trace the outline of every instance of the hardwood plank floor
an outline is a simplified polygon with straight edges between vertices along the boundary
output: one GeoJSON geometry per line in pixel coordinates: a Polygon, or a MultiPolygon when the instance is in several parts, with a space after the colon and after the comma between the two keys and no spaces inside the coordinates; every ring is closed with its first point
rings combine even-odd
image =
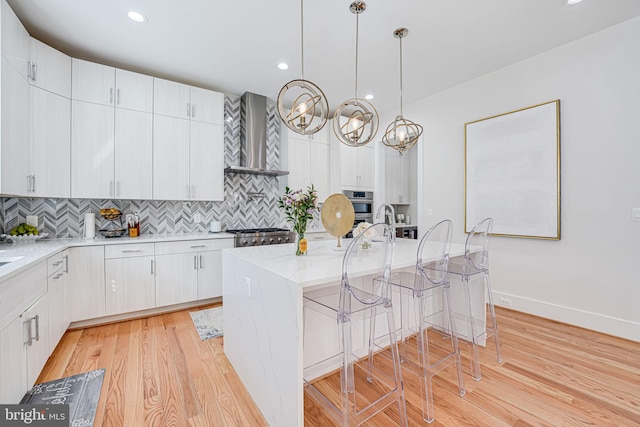
{"type": "MultiPolygon", "coordinates": [[[[640,426],[640,344],[525,314],[497,307],[504,363],[497,364],[492,340],[481,352],[483,379],[476,383],[469,374],[469,348],[462,345],[467,394],[463,397],[458,396],[455,370],[450,366],[434,378],[435,426],[640,426]]],[[[263,426],[267,424],[224,355],[222,337],[200,342],[187,310],[145,318],[67,332],[40,375],[39,381],[43,382],[99,368],[107,370],[97,412],[96,426],[263,426]]],[[[402,365],[410,425],[423,425],[417,367],[409,362],[402,365]]],[[[307,397],[305,403],[305,426],[334,425],[307,397]]],[[[367,426],[390,426],[397,421],[397,409],[391,407],[369,421],[367,426]]],[[[337,374],[323,379],[324,385],[335,387],[339,380],[337,374]]]]}

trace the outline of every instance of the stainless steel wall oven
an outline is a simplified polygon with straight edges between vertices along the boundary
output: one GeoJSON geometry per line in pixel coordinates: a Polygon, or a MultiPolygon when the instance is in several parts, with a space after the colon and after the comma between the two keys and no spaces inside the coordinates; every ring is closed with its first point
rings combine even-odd
{"type": "MultiPolygon", "coordinates": [[[[355,216],[354,224],[352,229],[356,227],[358,223],[364,222],[373,223],[373,202],[374,194],[370,191],[360,191],[344,190],[343,193],[351,202],[354,208],[355,216]]],[[[352,237],[351,232],[346,237],[352,237]]]]}

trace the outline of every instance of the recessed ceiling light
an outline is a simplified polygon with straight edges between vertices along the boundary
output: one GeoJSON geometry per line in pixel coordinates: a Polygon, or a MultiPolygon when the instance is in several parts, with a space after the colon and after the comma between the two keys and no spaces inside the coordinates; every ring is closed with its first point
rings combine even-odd
{"type": "Polygon", "coordinates": [[[374,98],[374,95],[372,94],[367,94],[365,97],[365,99],[370,100],[374,98]]]}
{"type": "Polygon", "coordinates": [[[137,23],[143,23],[147,21],[147,17],[141,13],[133,10],[127,13],[128,17],[133,21],[137,23]]]}
{"type": "Polygon", "coordinates": [[[567,4],[569,5],[573,5],[581,3],[584,0],[567,0],[567,4]]]}
{"type": "Polygon", "coordinates": [[[281,70],[287,70],[289,68],[288,64],[287,64],[283,62],[281,63],[280,63],[276,66],[281,70]]]}

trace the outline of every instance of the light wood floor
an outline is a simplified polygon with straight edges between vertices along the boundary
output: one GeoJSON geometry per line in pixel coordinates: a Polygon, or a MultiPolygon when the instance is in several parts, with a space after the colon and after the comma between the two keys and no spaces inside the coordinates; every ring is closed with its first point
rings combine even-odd
{"type": "MultiPolygon", "coordinates": [[[[469,376],[468,349],[463,345],[467,394],[463,397],[458,396],[454,369],[450,366],[434,379],[435,426],[640,426],[640,344],[497,307],[504,362],[498,366],[492,345],[482,350],[482,381],[476,382],[469,376]]],[[[224,355],[222,337],[200,342],[187,310],[138,320],[67,332],[40,375],[41,382],[100,368],[107,370],[94,426],[265,426],[265,422],[224,355]]],[[[410,425],[427,425],[422,421],[420,394],[414,367],[410,363],[403,368],[410,425]]],[[[309,399],[305,399],[305,426],[333,425],[309,399]]],[[[390,408],[366,424],[373,426],[389,426],[398,417],[395,408],[390,408]]],[[[332,376],[322,381],[335,384],[337,376],[332,376]]]]}

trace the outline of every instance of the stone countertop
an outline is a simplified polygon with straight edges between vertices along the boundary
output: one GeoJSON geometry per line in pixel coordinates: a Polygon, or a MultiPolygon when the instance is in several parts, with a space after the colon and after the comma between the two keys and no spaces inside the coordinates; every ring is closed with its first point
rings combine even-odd
{"type": "Polygon", "coordinates": [[[26,243],[12,243],[6,242],[0,243],[0,262],[6,259],[18,259],[7,264],[0,266],[0,282],[7,280],[29,267],[65,249],[72,247],[125,244],[149,243],[194,240],[225,239],[233,239],[233,235],[229,233],[216,233],[203,232],[199,233],[157,234],[144,235],[134,238],[125,237],[111,238],[97,237],[93,239],[76,238],[64,239],[43,239],[38,241],[26,243]]]}

